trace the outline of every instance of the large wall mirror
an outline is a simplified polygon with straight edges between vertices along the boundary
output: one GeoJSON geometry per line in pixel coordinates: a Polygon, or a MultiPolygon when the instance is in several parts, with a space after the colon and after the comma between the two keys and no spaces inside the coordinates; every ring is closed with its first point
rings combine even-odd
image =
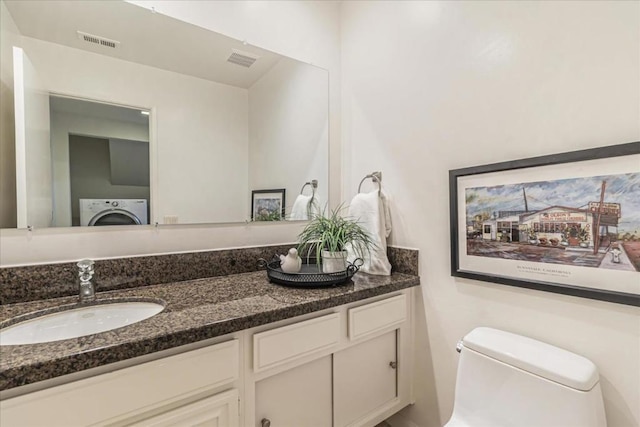
{"type": "MultiPolygon", "coordinates": [[[[328,71],[321,69],[122,1],[25,1],[1,0],[3,93],[11,80],[16,103],[2,101],[3,117],[15,116],[15,136],[2,132],[3,154],[15,145],[15,156],[1,160],[4,169],[15,175],[16,192],[3,192],[2,228],[61,227],[124,224],[187,224],[306,219],[299,206],[324,206],[328,199],[328,71]],[[7,203],[17,214],[7,215],[7,203]]],[[[10,176],[3,172],[2,179],[8,182],[10,176]]]]}

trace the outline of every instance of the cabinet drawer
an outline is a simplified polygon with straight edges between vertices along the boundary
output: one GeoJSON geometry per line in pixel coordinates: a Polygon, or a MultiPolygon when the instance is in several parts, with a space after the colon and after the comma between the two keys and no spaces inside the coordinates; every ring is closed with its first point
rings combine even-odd
{"type": "Polygon", "coordinates": [[[154,410],[189,395],[232,382],[239,377],[239,348],[238,339],[227,342],[130,367],[6,400],[0,402],[0,425],[9,427],[14,425],[43,426],[69,426],[98,424],[154,410]]]}
{"type": "Polygon", "coordinates": [[[389,327],[401,324],[407,319],[406,296],[403,294],[362,306],[349,309],[348,314],[348,332],[350,340],[355,340],[360,338],[386,329],[389,327]]]}
{"type": "Polygon", "coordinates": [[[259,372],[272,367],[280,365],[331,347],[338,344],[340,332],[340,321],[338,312],[328,315],[279,328],[255,334],[253,335],[254,371],[259,372]]]}

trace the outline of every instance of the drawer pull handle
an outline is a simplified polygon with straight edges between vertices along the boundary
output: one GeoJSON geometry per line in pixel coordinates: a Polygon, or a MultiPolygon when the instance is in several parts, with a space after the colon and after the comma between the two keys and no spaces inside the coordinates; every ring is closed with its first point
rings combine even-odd
{"type": "Polygon", "coordinates": [[[263,418],[261,421],[261,427],[270,427],[270,425],[271,423],[269,419],[263,418]]]}
{"type": "Polygon", "coordinates": [[[397,367],[397,362],[393,361],[389,362],[389,366],[393,369],[396,369],[397,367]]]}

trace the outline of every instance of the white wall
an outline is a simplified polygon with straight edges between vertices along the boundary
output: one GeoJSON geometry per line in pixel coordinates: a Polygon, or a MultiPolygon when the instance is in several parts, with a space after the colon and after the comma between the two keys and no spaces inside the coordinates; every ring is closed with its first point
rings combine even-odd
{"type": "MultiPolygon", "coordinates": [[[[249,185],[251,189],[286,188],[286,215],[290,214],[292,206],[304,183],[314,179],[318,180],[317,201],[322,207],[328,200],[328,106],[327,102],[328,84],[328,76],[325,70],[297,62],[284,57],[266,74],[249,88],[249,185]],[[286,164],[286,167],[273,167],[286,164]],[[315,146],[315,150],[308,149],[315,146]]],[[[311,187],[305,189],[304,195],[311,195],[311,187]]]]}
{"type": "Polygon", "coordinates": [[[15,151],[15,144],[14,131],[15,133],[13,74],[13,46],[20,46],[20,34],[4,3],[0,1],[0,124],[0,228],[12,228],[17,226],[15,151]]]}
{"type": "Polygon", "coordinates": [[[407,2],[355,1],[342,3],[342,33],[343,139],[345,162],[345,195],[353,194],[361,177],[371,170],[382,170],[385,187],[392,196],[393,244],[420,248],[420,267],[426,323],[418,328],[417,404],[402,413],[421,427],[443,425],[451,414],[457,362],[456,341],[476,326],[486,325],[524,334],[579,353],[594,361],[600,371],[609,427],[640,425],[640,317],[638,308],[450,277],[449,242],[448,170],[463,167],[640,140],[640,2],[407,2]]]}
{"type": "MultiPolygon", "coordinates": [[[[158,1],[146,3],[149,7],[155,3],[157,11],[178,18],[279,53],[326,68],[330,73],[330,168],[331,197],[340,200],[340,140],[339,33],[339,3],[331,1],[324,2],[254,1],[158,1]]],[[[280,224],[222,225],[147,227],[125,228],[117,231],[77,229],[45,229],[32,231],[0,229],[0,265],[4,266],[80,259],[85,257],[100,258],[200,250],[293,242],[301,229],[301,223],[287,223],[280,224]]],[[[184,119],[178,114],[170,118],[177,121],[184,119]]]]}
{"type": "Polygon", "coordinates": [[[107,119],[102,119],[63,112],[52,112],[51,117],[51,143],[53,166],[54,196],[55,200],[53,225],[59,227],[71,227],[71,205],[69,159],[69,134],[100,137],[107,137],[143,141],[149,141],[149,127],[143,124],[107,119]]]}

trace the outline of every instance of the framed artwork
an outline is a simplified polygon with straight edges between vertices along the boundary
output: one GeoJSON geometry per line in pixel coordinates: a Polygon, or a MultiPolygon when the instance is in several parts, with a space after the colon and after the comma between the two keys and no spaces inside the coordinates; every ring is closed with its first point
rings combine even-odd
{"type": "Polygon", "coordinates": [[[640,141],[623,144],[453,170],[449,171],[450,195],[451,270],[452,276],[479,280],[631,305],[640,306],[640,141]]]}
{"type": "Polygon", "coordinates": [[[286,189],[271,189],[267,190],[252,190],[251,215],[252,221],[280,221],[284,219],[285,213],[285,197],[286,189]]]}

